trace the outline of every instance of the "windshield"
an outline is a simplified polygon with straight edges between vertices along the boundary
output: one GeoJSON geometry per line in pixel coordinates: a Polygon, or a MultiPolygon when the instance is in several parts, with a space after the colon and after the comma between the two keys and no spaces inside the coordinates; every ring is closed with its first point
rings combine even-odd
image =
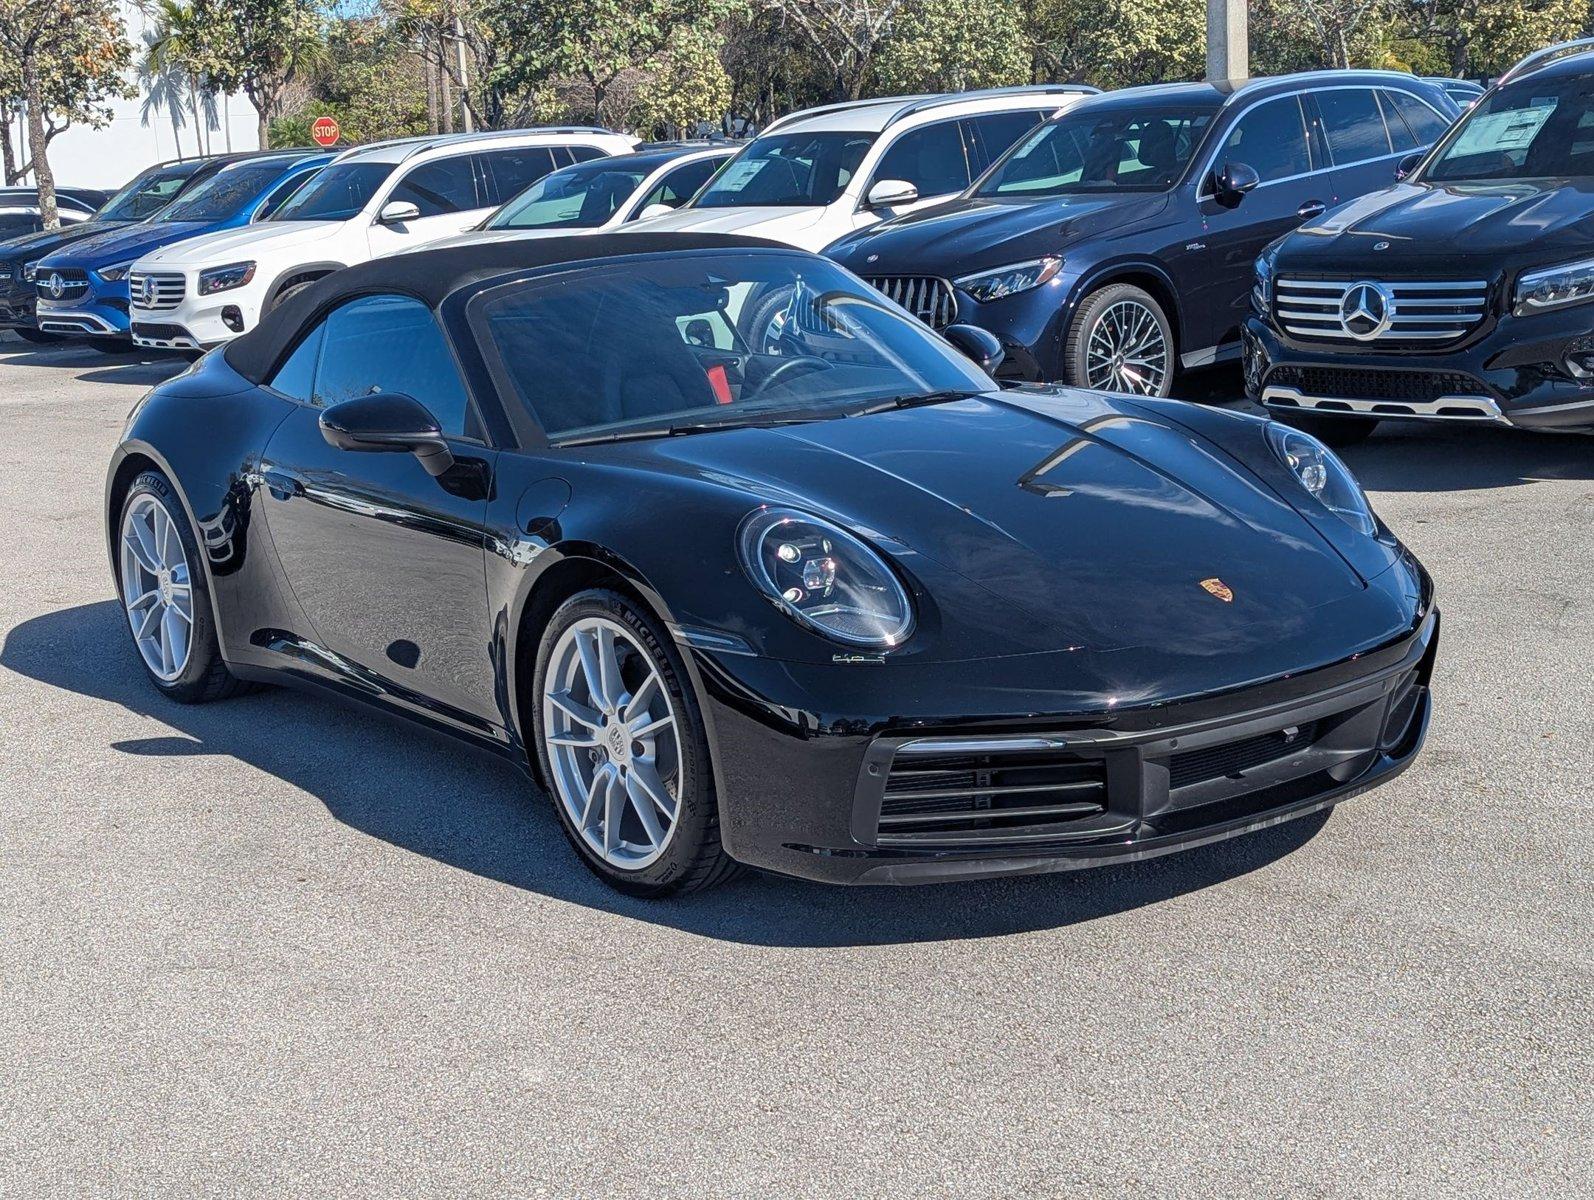
{"type": "Polygon", "coordinates": [[[830,204],[843,192],[877,135],[872,133],[828,132],[763,136],[752,142],[712,180],[691,207],[702,208],[753,206],[821,206],[830,204]]]}
{"type": "Polygon", "coordinates": [[[348,220],[363,210],[396,167],[391,163],[343,163],[327,166],[291,197],[271,219],[281,221],[304,220],[348,220]]]}
{"type": "Polygon", "coordinates": [[[113,196],[98,212],[97,219],[107,221],[137,221],[147,219],[165,207],[181,190],[193,172],[192,166],[180,169],[157,169],[148,171],[136,177],[113,196]]]}
{"type": "Polygon", "coordinates": [[[161,222],[194,222],[223,220],[235,216],[284,173],[285,167],[281,162],[274,164],[254,164],[224,169],[191,189],[161,212],[157,219],[161,222]]]}
{"type": "Polygon", "coordinates": [[[1474,106],[1448,138],[1421,176],[1427,182],[1483,181],[1594,176],[1594,75],[1584,74],[1549,80],[1528,79],[1502,88],[1474,106]]]}
{"type": "Polygon", "coordinates": [[[698,253],[614,263],[511,285],[484,305],[485,329],[522,401],[551,438],[660,435],[687,427],[745,425],[835,417],[884,404],[990,391],[995,384],[935,334],[858,280],[830,263],[792,255],[698,253]]]}
{"type": "Polygon", "coordinates": [[[599,226],[609,219],[645,179],[644,169],[616,167],[599,159],[551,173],[523,191],[490,218],[483,227],[492,229],[582,228],[599,226]]]}
{"type": "Polygon", "coordinates": [[[976,186],[976,195],[1025,197],[1124,191],[1162,191],[1180,179],[1213,116],[1211,110],[1090,109],[1076,110],[1042,126],[1017,144],[976,186]]]}

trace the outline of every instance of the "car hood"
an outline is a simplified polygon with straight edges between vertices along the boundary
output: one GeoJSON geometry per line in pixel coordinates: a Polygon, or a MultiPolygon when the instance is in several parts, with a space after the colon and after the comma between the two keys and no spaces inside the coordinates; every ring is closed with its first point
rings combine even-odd
{"type": "Polygon", "coordinates": [[[216,227],[212,222],[141,222],[136,224],[108,229],[71,244],[65,252],[52,254],[47,265],[109,266],[139,258],[163,246],[208,232],[216,227]]]}
{"type": "Polygon", "coordinates": [[[1594,254],[1594,183],[1537,181],[1482,184],[1399,184],[1335,208],[1317,222],[1292,233],[1279,248],[1278,263],[1287,269],[1364,272],[1370,274],[1431,270],[1444,275],[1475,269],[1483,279],[1492,278],[1504,264],[1514,269],[1594,254]]]}
{"type": "MultiPolygon", "coordinates": [[[[1097,653],[1148,647],[1197,658],[1276,652],[1297,667],[1314,654],[1301,646],[1326,644],[1316,616],[1324,606],[1368,596],[1367,584],[1313,525],[1262,480],[1189,429],[1100,394],[1057,389],[1011,392],[900,412],[611,446],[640,465],[742,492],[733,510],[771,502],[821,512],[902,551],[894,556],[934,604],[943,655],[955,658],[1066,649],[1097,653]]],[[[1405,618],[1391,609],[1362,629],[1378,645],[1405,618]]],[[[1322,661],[1346,654],[1342,623],[1322,661]]],[[[703,528],[706,542],[731,533],[703,528]]]]}
{"type": "Polygon", "coordinates": [[[141,261],[164,267],[192,267],[216,265],[221,262],[247,258],[256,253],[279,253],[329,240],[345,227],[346,221],[268,221],[202,235],[156,251],[141,261]]]}
{"type": "Polygon", "coordinates": [[[20,236],[0,242],[0,258],[20,262],[35,261],[66,246],[104,233],[128,228],[130,223],[88,221],[54,230],[46,230],[20,236]]]}
{"type": "Polygon", "coordinates": [[[834,237],[833,228],[825,222],[826,208],[819,206],[772,206],[768,207],[749,207],[682,209],[673,213],[627,224],[623,229],[647,233],[678,232],[734,234],[762,237],[818,252],[834,237]]]}
{"type": "Polygon", "coordinates": [[[906,273],[960,276],[988,268],[1064,251],[1072,244],[1152,220],[1168,206],[1168,193],[1127,193],[1120,195],[1076,195],[1034,200],[963,198],[910,213],[840,239],[826,250],[827,255],[859,274],[906,273]]]}

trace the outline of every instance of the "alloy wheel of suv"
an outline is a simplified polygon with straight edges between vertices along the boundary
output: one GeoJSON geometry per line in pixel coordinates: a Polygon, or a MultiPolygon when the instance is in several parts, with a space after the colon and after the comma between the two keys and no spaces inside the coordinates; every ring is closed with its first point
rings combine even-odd
{"type": "Polygon", "coordinates": [[[1171,327],[1159,304],[1147,292],[1127,284],[1113,284],[1091,293],[1080,306],[1069,332],[1064,361],[1066,383],[1106,391],[1166,397],[1171,389],[1173,340],[1171,327]]]}

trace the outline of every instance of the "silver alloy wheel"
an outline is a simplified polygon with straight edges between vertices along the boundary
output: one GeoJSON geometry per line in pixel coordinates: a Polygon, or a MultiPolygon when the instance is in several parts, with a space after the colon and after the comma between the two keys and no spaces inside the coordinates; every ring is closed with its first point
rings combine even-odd
{"type": "Polygon", "coordinates": [[[194,620],[190,570],[180,533],[163,504],[152,494],[137,495],[124,514],[121,532],[120,557],[122,597],[134,640],[150,672],[166,683],[176,680],[186,667],[191,650],[194,620]]]}
{"type": "Polygon", "coordinates": [[[1146,395],[1159,395],[1168,369],[1168,346],[1156,316],[1141,303],[1127,298],[1113,303],[1101,315],[1091,331],[1086,351],[1086,375],[1089,386],[1097,389],[1146,395]]]}
{"type": "Polygon", "coordinates": [[[599,616],[580,619],[560,636],[549,660],[542,701],[542,734],[557,796],[573,827],[593,853],[612,866],[624,870],[641,870],[657,860],[669,845],[679,819],[681,750],[676,716],[658,666],[625,626],[599,616]]]}

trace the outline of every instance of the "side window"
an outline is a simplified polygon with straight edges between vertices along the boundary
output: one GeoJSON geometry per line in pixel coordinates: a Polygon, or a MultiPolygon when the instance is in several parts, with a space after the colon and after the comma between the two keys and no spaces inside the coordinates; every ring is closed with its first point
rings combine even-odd
{"type": "Polygon", "coordinates": [[[588,145],[572,145],[565,149],[573,162],[581,162],[608,156],[605,151],[597,147],[588,145]]]}
{"type": "Polygon", "coordinates": [[[545,146],[490,151],[481,155],[491,185],[489,203],[500,204],[514,197],[531,184],[539,180],[564,162],[556,164],[553,149],[545,146]]]}
{"type": "Polygon", "coordinates": [[[324,321],[304,338],[268,381],[268,386],[287,397],[305,403],[312,403],[315,372],[325,331],[324,321]]]}
{"type": "Polygon", "coordinates": [[[925,126],[902,135],[891,144],[877,164],[870,186],[883,180],[894,179],[906,180],[916,186],[922,198],[964,191],[971,181],[971,170],[958,121],[953,120],[925,126]]]}
{"type": "Polygon", "coordinates": [[[1254,169],[1263,183],[1306,173],[1312,170],[1300,105],[1296,97],[1286,96],[1264,102],[1241,117],[1223,141],[1215,166],[1220,169],[1225,162],[1242,162],[1254,169]]]}
{"type": "Polygon", "coordinates": [[[977,147],[977,159],[973,166],[976,173],[982,172],[1004,154],[1017,141],[1041,122],[1042,114],[1034,110],[1009,113],[990,113],[967,118],[965,124],[974,130],[977,147]]]}
{"type": "Polygon", "coordinates": [[[1399,152],[1413,150],[1418,144],[1418,140],[1396,108],[1389,92],[1380,89],[1377,94],[1385,124],[1393,150],[1399,152]]]}
{"type": "Polygon", "coordinates": [[[447,436],[480,437],[451,352],[430,308],[410,297],[379,295],[355,300],[333,311],[325,320],[322,351],[315,377],[314,402],[325,406],[378,391],[395,392],[411,396],[429,409],[447,436]]]}
{"type": "Polygon", "coordinates": [[[0,212],[0,236],[12,236],[24,233],[37,231],[40,227],[38,218],[27,209],[8,212],[0,212]]]}
{"type": "Polygon", "coordinates": [[[274,189],[257,211],[253,219],[258,221],[267,219],[273,213],[306,182],[315,175],[315,171],[295,174],[274,189]]]}
{"type": "Polygon", "coordinates": [[[1409,93],[1394,89],[1384,92],[1422,145],[1428,145],[1437,140],[1449,126],[1449,122],[1434,110],[1409,93]]]}
{"type": "Polygon", "coordinates": [[[649,205],[660,204],[678,207],[695,194],[722,163],[724,159],[707,159],[680,167],[668,173],[661,181],[636,207],[629,219],[636,219],[649,205]]]}
{"type": "Polygon", "coordinates": [[[1314,93],[1335,166],[1344,166],[1387,156],[1391,153],[1391,146],[1377,101],[1371,89],[1361,88],[1337,88],[1314,93]]]}
{"type": "Polygon", "coordinates": [[[460,155],[423,164],[414,168],[399,182],[389,197],[389,201],[407,201],[418,206],[422,218],[473,209],[484,206],[478,198],[474,166],[471,155],[460,155]]]}

